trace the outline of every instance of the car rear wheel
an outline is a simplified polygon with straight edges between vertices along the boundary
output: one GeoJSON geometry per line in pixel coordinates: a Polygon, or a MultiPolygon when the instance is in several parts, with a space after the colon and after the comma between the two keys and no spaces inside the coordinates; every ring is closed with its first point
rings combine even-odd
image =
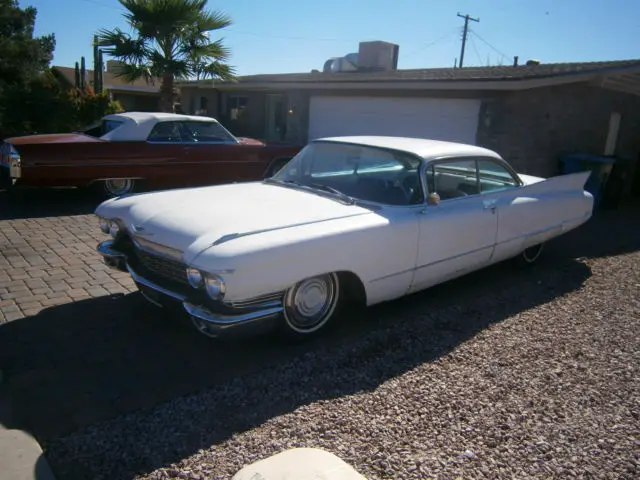
{"type": "Polygon", "coordinates": [[[116,197],[135,192],[136,185],[136,181],[133,179],[123,178],[125,179],[108,179],[103,181],[103,187],[106,195],[110,197],[116,197]]]}
{"type": "Polygon", "coordinates": [[[286,335],[295,338],[309,337],[318,332],[330,322],[336,312],[340,299],[340,287],[338,275],[334,273],[330,273],[305,279],[299,282],[288,290],[284,297],[284,307],[283,316],[286,335]]]}
{"type": "Polygon", "coordinates": [[[543,250],[544,244],[540,242],[540,244],[532,246],[524,250],[520,256],[522,263],[527,264],[533,264],[538,261],[540,257],[543,250]]]}

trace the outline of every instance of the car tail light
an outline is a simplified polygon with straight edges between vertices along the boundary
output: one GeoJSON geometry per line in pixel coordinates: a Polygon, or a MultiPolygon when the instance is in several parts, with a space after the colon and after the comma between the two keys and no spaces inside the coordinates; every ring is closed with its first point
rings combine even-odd
{"type": "Polygon", "coordinates": [[[21,177],[21,159],[18,151],[11,143],[6,143],[2,146],[5,148],[6,163],[8,164],[10,172],[10,178],[16,179],[21,177]]]}

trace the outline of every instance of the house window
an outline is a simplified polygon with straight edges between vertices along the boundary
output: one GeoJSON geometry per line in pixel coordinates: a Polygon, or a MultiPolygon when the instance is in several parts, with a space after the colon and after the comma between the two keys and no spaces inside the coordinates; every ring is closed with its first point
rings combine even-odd
{"type": "Polygon", "coordinates": [[[230,96],[228,99],[228,106],[227,110],[228,116],[230,120],[239,120],[242,114],[247,107],[248,101],[247,97],[243,96],[230,96]]]}
{"type": "Polygon", "coordinates": [[[209,113],[208,112],[208,98],[204,96],[203,95],[200,99],[200,113],[205,114],[209,113]]]}

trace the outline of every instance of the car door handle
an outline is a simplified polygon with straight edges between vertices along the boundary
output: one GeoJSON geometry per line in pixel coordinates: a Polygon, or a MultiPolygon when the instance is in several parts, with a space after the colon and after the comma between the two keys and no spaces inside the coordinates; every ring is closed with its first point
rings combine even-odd
{"type": "Polygon", "coordinates": [[[495,213],[496,209],[496,201],[491,201],[487,202],[484,202],[484,206],[483,209],[485,210],[489,210],[493,213],[495,213]]]}

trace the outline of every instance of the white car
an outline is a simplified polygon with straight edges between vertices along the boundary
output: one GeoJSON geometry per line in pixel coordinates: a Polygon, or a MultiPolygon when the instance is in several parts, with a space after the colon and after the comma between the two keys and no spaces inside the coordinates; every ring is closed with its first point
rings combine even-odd
{"type": "Polygon", "coordinates": [[[589,171],[546,179],[518,174],[495,152],[475,146],[422,139],[390,137],[337,137],[312,141],[277,174],[263,181],[131,195],[105,201],[96,210],[102,231],[112,237],[97,246],[108,265],[130,273],[144,296],[158,306],[181,305],[201,332],[215,337],[227,332],[278,326],[295,337],[305,337],[322,330],[345,302],[354,301],[368,306],[400,297],[506,259],[519,256],[527,263],[535,262],[541,254],[543,243],[586,222],[592,214],[593,195],[583,190],[589,171]]]}

